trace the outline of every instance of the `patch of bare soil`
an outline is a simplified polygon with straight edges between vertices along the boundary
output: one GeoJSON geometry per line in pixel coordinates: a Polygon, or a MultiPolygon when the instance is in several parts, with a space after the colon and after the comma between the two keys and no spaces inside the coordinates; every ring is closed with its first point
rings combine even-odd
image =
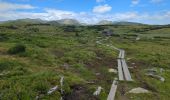
{"type": "Polygon", "coordinates": [[[75,85],[71,87],[72,91],[70,94],[66,94],[63,99],[66,100],[100,100],[94,96],[93,96],[92,92],[91,95],[87,90],[87,88],[81,85],[75,85]]]}
{"type": "Polygon", "coordinates": [[[100,67],[107,67],[109,68],[107,69],[112,68],[116,69],[117,67],[117,59],[113,57],[109,56],[106,56],[103,52],[99,51],[96,51],[96,55],[97,55],[96,59],[93,60],[93,61],[85,63],[89,69],[92,69],[98,71],[102,68],[100,67]]]}
{"type": "Polygon", "coordinates": [[[117,59],[113,57],[107,56],[106,56],[103,54],[99,52],[96,52],[97,56],[97,58],[90,62],[85,63],[85,64],[89,70],[93,71],[96,75],[96,80],[94,80],[98,83],[105,82],[106,85],[109,85],[107,84],[111,85],[113,81],[114,77],[115,76],[110,76],[114,74],[115,73],[109,73],[108,70],[112,68],[115,69],[117,69],[117,59]]]}
{"type": "Polygon", "coordinates": [[[118,86],[118,91],[117,92],[121,95],[116,99],[119,100],[129,100],[127,96],[126,97],[126,93],[128,89],[127,88],[128,86],[126,84],[122,83],[121,82],[118,86]]]}

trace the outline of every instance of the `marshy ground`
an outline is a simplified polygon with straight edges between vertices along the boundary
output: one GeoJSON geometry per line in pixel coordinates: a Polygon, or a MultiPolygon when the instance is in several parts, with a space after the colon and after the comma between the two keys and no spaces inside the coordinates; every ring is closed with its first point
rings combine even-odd
{"type": "Polygon", "coordinates": [[[106,100],[113,80],[117,77],[117,73],[111,73],[108,71],[110,68],[117,69],[117,60],[118,52],[113,49],[106,46],[97,44],[96,41],[108,37],[100,33],[104,29],[112,29],[115,33],[107,40],[103,41],[104,44],[114,45],[119,48],[126,50],[126,58],[134,82],[119,82],[118,89],[116,95],[116,100],[168,100],[170,96],[170,59],[170,26],[155,26],[139,25],[135,26],[131,25],[122,25],[114,26],[116,25],[102,26],[68,26],[41,24],[20,24],[1,24],[0,27],[0,99],[5,100],[26,100],[35,99],[37,95],[44,100],[57,100],[61,98],[61,96],[66,100],[106,100]],[[165,78],[164,82],[146,75],[146,69],[151,69],[153,68],[157,69],[156,74],[165,78]],[[151,93],[143,94],[131,94],[126,92],[138,87],[146,88],[151,93]],[[99,85],[103,88],[101,94],[98,96],[93,96],[93,93],[99,85]],[[59,89],[50,95],[47,95],[48,90],[58,84],[59,89]],[[60,76],[64,76],[63,94],[60,90],[60,76]],[[140,41],[135,39],[140,36],[140,41]],[[164,69],[164,71],[160,72],[160,68],[164,69]],[[162,37],[166,35],[166,37],[162,37]]]}

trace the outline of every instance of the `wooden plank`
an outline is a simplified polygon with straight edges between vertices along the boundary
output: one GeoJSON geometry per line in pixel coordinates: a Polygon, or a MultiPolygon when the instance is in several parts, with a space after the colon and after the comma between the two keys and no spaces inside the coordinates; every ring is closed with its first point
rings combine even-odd
{"type": "Polygon", "coordinates": [[[107,100],[114,100],[115,98],[117,87],[117,81],[114,80],[112,85],[111,88],[111,89],[107,98],[107,100]]]}
{"type": "Polygon", "coordinates": [[[117,60],[118,64],[118,76],[120,81],[124,80],[123,71],[121,61],[120,59],[117,60]]]}
{"type": "Polygon", "coordinates": [[[128,67],[125,60],[123,59],[121,59],[123,70],[125,77],[126,80],[128,81],[132,81],[132,79],[130,73],[128,69],[128,67]]]}
{"type": "Polygon", "coordinates": [[[119,50],[119,54],[118,58],[121,58],[122,56],[122,50],[119,50]]]}
{"type": "Polygon", "coordinates": [[[125,57],[125,51],[123,50],[121,50],[122,53],[121,58],[124,59],[125,57]]]}

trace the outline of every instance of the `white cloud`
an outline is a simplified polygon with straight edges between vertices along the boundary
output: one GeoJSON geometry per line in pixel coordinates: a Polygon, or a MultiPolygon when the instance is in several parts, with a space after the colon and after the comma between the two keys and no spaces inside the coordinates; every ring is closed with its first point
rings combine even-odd
{"type": "MultiPolygon", "coordinates": [[[[30,18],[34,19],[36,18],[40,18],[44,20],[51,20],[68,19],[66,18],[72,19],[76,19],[81,22],[90,24],[94,24],[101,20],[119,21],[131,21],[144,23],[151,24],[170,24],[170,11],[158,12],[153,14],[147,13],[130,12],[118,13],[110,13],[102,14],[106,11],[109,11],[107,10],[97,12],[99,13],[87,12],[82,12],[76,13],[78,12],[69,11],[54,9],[44,9],[43,13],[37,12],[32,12],[18,11],[13,9],[9,9],[7,10],[0,10],[0,21],[10,20],[26,18],[30,18]]],[[[20,9],[24,7],[22,7],[17,8],[20,9]]],[[[25,10],[25,7],[24,8],[25,10]]],[[[28,8],[29,10],[29,7],[28,8]]]]}
{"type": "Polygon", "coordinates": [[[151,0],[151,3],[159,3],[163,1],[164,0],[151,0]]]}
{"type": "Polygon", "coordinates": [[[54,9],[45,9],[45,10],[49,17],[49,20],[64,19],[67,18],[76,18],[74,17],[78,14],[71,11],[66,11],[54,9]]]}
{"type": "Polygon", "coordinates": [[[106,1],[104,0],[96,0],[97,3],[104,2],[106,1]]]}
{"type": "Polygon", "coordinates": [[[138,5],[140,1],[141,0],[132,0],[131,5],[132,6],[138,5]]]}
{"type": "Polygon", "coordinates": [[[16,4],[4,2],[0,1],[0,11],[14,10],[21,9],[33,9],[37,7],[30,6],[32,5],[24,4],[16,4]]]}
{"type": "Polygon", "coordinates": [[[93,8],[93,12],[96,13],[103,13],[111,11],[112,7],[107,4],[103,5],[100,5],[93,8]]]}

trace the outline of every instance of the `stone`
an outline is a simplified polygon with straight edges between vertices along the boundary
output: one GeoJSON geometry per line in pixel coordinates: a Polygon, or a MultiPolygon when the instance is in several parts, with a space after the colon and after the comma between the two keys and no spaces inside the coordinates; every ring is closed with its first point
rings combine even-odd
{"type": "Polygon", "coordinates": [[[156,79],[158,79],[163,82],[166,81],[164,80],[166,79],[161,76],[152,74],[151,72],[150,74],[146,74],[146,75],[156,79]]]}
{"type": "Polygon", "coordinates": [[[135,94],[142,93],[149,93],[149,91],[143,88],[139,87],[137,88],[135,88],[129,91],[128,93],[137,93],[135,94]]]}
{"type": "Polygon", "coordinates": [[[135,63],[132,63],[132,65],[135,65],[135,63]]]}
{"type": "Polygon", "coordinates": [[[100,85],[94,93],[92,94],[96,96],[99,95],[100,95],[102,88],[100,85]]]}
{"type": "Polygon", "coordinates": [[[111,68],[107,70],[111,73],[117,73],[117,71],[118,70],[114,69],[111,68]]]}
{"type": "Polygon", "coordinates": [[[164,69],[162,68],[160,68],[160,73],[163,73],[164,69]]]}
{"type": "Polygon", "coordinates": [[[101,73],[96,73],[96,76],[99,76],[100,74],[101,73]]]}
{"type": "Polygon", "coordinates": [[[46,94],[50,95],[51,94],[58,89],[58,86],[56,86],[52,88],[48,91],[48,93],[46,94]]]}

